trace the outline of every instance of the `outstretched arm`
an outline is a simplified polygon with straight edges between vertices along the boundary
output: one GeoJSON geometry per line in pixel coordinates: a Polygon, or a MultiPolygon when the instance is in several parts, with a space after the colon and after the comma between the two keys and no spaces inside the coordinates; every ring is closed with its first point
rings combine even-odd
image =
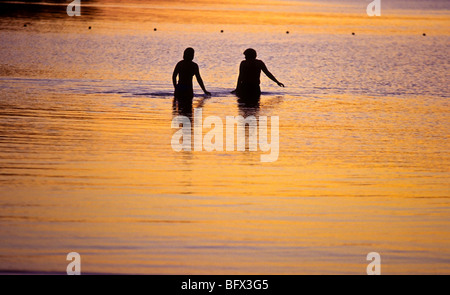
{"type": "Polygon", "coordinates": [[[211,93],[207,91],[205,87],[202,79],[200,74],[198,66],[197,66],[195,70],[195,75],[198,83],[203,91],[204,91],[205,95],[210,96],[211,94],[211,93]]]}
{"type": "Polygon", "coordinates": [[[261,69],[267,76],[269,78],[273,81],[279,85],[277,86],[284,87],[284,84],[278,81],[272,73],[268,71],[267,67],[266,66],[262,61],[261,64],[261,69]]]}

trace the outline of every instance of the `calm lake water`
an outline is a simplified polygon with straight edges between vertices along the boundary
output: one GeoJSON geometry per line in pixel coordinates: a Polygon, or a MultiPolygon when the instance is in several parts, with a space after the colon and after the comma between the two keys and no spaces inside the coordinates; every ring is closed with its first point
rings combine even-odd
{"type": "Polygon", "coordinates": [[[364,6],[353,1],[281,2],[229,1],[219,5],[210,0],[190,1],[82,1],[82,16],[71,18],[66,15],[66,3],[51,5],[0,2],[0,259],[0,272],[66,273],[66,255],[73,251],[81,254],[82,273],[135,274],[366,274],[368,252],[380,252],[383,274],[450,274],[449,76],[450,70],[450,17],[448,1],[410,2],[392,1],[379,19],[367,18],[364,6]],[[251,46],[286,88],[280,88],[263,76],[261,106],[249,112],[257,116],[279,116],[279,159],[272,163],[260,163],[261,152],[193,151],[176,152],[171,148],[173,109],[172,71],[186,47],[195,47],[197,64],[212,98],[204,98],[196,82],[194,108],[203,110],[203,117],[249,115],[248,110],[240,108],[230,91],[234,89],[243,50],[251,46]]]}

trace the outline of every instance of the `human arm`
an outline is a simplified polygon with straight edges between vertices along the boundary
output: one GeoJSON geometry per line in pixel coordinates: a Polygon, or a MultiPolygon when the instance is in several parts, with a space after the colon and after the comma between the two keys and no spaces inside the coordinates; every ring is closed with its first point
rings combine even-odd
{"type": "Polygon", "coordinates": [[[203,91],[204,91],[205,95],[210,96],[211,96],[211,93],[207,91],[204,85],[204,83],[201,77],[198,66],[196,66],[195,73],[196,78],[198,83],[203,91]]]}
{"type": "Polygon", "coordinates": [[[177,64],[175,68],[172,76],[172,80],[174,88],[176,88],[177,82],[177,77],[179,73],[179,65],[177,64]]]}
{"type": "Polygon", "coordinates": [[[285,87],[283,83],[279,82],[271,72],[269,72],[265,64],[261,60],[261,69],[269,79],[270,79],[276,83],[281,87],[285,87]]]}
{"type": "Polygon", "coordinates": [[[231,92],[232,94],[236,94],[238,89],[242,82],[242,73],[243,63],[241,62],[240,66],[238,79],[236,89],[231,92]]]}

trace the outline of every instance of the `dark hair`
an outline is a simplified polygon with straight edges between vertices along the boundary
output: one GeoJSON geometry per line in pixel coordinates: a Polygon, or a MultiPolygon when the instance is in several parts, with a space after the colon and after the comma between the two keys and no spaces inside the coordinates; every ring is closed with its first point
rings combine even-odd
{"type": "Polygon", "coordinates": [[[257,55],[256,51],[254,49],[250,48],[246,50],[245,49],[244,54],[246,59],[251,59],[249,60],[256,59],[257,55]]]}
{"type": "Polygon", "coordinates": [[[193,48],[186,48],[184,52],[183,59],[186,60],[192,61],[194,58],[194,54],[195,52],[193,48]]]}

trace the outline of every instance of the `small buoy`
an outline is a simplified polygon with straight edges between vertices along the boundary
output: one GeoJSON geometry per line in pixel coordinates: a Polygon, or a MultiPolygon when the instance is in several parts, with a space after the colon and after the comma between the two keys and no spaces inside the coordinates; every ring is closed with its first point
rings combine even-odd
{"type": "Polygon", "coordinates": [[[291,32],[287,31],[286,30],[286,34],[289,34],[291,32]]]}
{"type": "Polygon", "coordinates": [[[352,35],[355,35],[354,31],[353,33],[352,31],[352,35]]]}
{"type": "Polygon", "coordinates": [[[88,28],[90,31],[91,27],[91,26],[89,26],[88,28]]]}
{"type": "Polygon", "coordinates": [[[222,33],[225,31],[223,30],[219,31],[222,33]]]}
{"type": "Polygon", "coordinates": [[[24,24],[24,27],[27,27],[27,24],[24,24]]]}
{"type": "Polygon", "coordinates": [[[426,33],[423,33],[423,36],[426,36],[426,33]]]}
{"type": "Polygon", "coordinates": [[[154,28],[154,31],[157,31],[157,28],[154,28]]]}

